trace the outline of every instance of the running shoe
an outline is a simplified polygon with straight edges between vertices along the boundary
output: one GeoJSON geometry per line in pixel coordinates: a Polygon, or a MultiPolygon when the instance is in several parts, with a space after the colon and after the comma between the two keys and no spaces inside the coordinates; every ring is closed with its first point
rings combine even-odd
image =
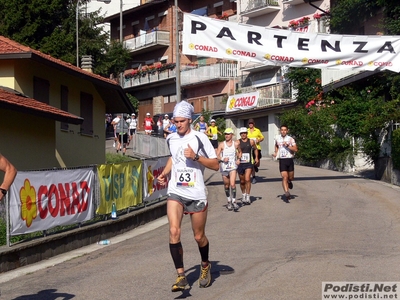
{"type": "Polygon", "coordinates": [[[247,199],[247,202],[250,206],[251,202],[250,195],[248,194],[246,195],[247,199]]]}
{"type": "Polygon", "coordinates": [[[256,181],[255,175],[252,180],[252,184],[256,184],[257,183],[257,179],[256,181]]]}
{"type": "Polygon", "coordinates": [[[293,189],[293,184],[289,179],[288,181],[288,185],[289,189],[293,189]]]}
{"type": "Polygon", "coordinates": [[[173,292],[182,291],[189,288],[189,285],[185,275],[178,275],[178,276],[175,283],[172,286],[171,291],[173,292]]]}
{"type": "Polygon", "coordinates": [[[239,208],[238,204],[235,202],[232,203],[234,211],[237,211],[239,208]]]}
{"type": "Polygon", "coordinates": [[[206,267],[204,267],[200,264],[201,267],[199,281],[199,287],[201,288],[205,288],[209,286],[211,282],[211,264],[209,261],[208,264],[206,267]]]}
{"type": "Polygon", "coordinates": [[[230,212],[233,208],[233,207],[231,202],[228,202],[227,204],[227,208],[230,212]]]}
{"type": "Polygon", "coordinates": [[[291,196],[289,192],[285,192],[285,196],[287,201],[291,199],[291,196]]]}

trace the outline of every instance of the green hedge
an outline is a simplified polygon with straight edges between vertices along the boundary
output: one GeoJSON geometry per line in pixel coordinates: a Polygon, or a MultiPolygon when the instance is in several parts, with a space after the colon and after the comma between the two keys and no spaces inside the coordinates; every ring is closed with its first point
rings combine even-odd
{"type": "Polygon", "coordinates": [[[392,136],[392,155],[393,167],[396,169],[400,170],[400,129],[397,129],[393,131],[392,136]]]}

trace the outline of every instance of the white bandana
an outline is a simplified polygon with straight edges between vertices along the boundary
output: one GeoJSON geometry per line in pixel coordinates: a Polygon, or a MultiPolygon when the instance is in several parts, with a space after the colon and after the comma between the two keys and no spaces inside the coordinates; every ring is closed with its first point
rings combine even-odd
{"type": "Polygon", "coordinates": [[[178,103],[177,103],[174,109],[173,113],[173,117],[180,117],[190,119],[192,118],[192,113],[193,115],[194,110],[193,106],[186,101],[182,101],[178,103]]]}

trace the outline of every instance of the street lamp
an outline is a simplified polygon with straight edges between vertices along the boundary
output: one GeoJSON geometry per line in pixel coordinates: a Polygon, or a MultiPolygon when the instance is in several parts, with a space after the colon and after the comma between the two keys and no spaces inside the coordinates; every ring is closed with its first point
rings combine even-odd
{"type": "MultiPolygon", "coordinates": [[[[79,67],[79,0],[77,0],[76,5],[76,66],[79,67]]],[[[105,2],[103,3],[108,4],[112,1],[110,0],[96,0],[99,2],[105,2]]],[[[122,0],[120,0],[121,2],[121,21],[122,19],[122,0]]]]}

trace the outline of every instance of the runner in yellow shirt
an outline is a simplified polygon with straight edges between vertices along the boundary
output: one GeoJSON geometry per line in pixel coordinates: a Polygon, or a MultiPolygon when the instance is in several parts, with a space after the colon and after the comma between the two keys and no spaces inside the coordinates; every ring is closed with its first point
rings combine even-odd
{"type": "MultiPolygon", "coordinates": [[[[255,173],[258,172],[258,169],[260,165],[260,161],[262,156],[261,153],[261,147],[260,142],[264,141],[264,137],[263,135],[259,129],[255,127],[255,123],[253,118],[252,120],[252,118],[248,120],[248,137],[249,139],[254,141],[258,150],[258,161],[256,164],[255,161],[253,166],[252,173],[252,184],[254,184],[258,181],[256,181],[255,173]]],[[[255,158],[255,154],[253,151],[253,161],[255,158]]]]}
{"type": "Polygon", "coordinates": [[[214,149],[217,149],[218,147],[218,134],[222,135],[223,134],[219,131],[217,126],[216,125],[216,121],[213,119],[211,119],[210,123],[212,124],[208,127],[207,134],[208,135],[212,145],[213,145],[214,149]]]}

